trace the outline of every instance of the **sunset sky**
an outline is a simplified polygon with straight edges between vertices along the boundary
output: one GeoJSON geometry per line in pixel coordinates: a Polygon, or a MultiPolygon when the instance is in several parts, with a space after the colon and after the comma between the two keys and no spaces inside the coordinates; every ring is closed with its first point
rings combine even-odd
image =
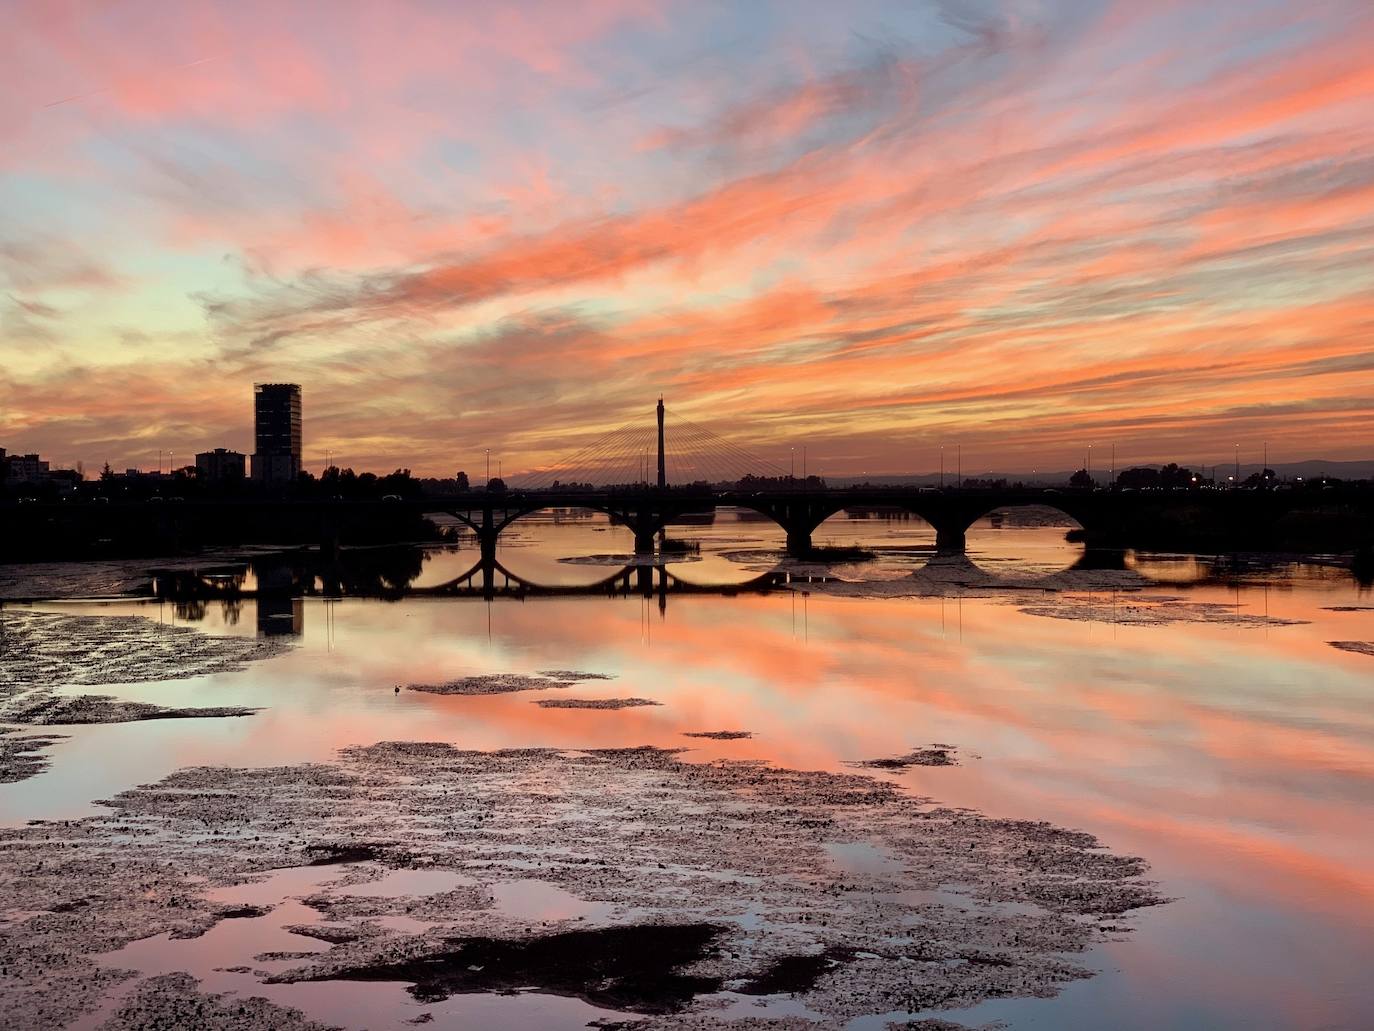
{"type": "Polygon", "coordinates": [[[512,473],[544,466],[631,419],[650,420],[660,391],[673,411],[781,464],[794,445],[829,474],[931,470],[942,444],[962,446],[965,469],[1074,468],[1089,444],[1129,461],[1229,462],[1235,442],[1253,462],[1267,440],[1272,461],[1370,458],[1374,445],[1374,4],[1367,0],[943,0],[814,2],[346,3],[0,0],[0,446],[92,467],[156,466],[159,448],[185,460],[215,445],[251,452],[252,382],[279,379],[303,384],[307,466],[318,473],[327,448],[342,465],[443,475],[480,469],[485,447],[512,473]]]}

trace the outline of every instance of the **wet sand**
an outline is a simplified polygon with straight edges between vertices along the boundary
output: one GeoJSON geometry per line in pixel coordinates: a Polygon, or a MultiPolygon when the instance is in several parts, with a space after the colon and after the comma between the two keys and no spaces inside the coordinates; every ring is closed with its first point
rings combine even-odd
{"type": "Polygon", "coordinates": [[[49,761],[44,752],[48,747],[63,739],[64,735],[44,735],[22,734],[16,728],[0,727],[0,784],[17,782],[39,774],[48,768],[49,761]]]}
{"type": "MultiPolygon", "coordinates": [[[[794,1016],[798,1000],[817,1027],[838,1027],[859,1014],[910,1014],[1010,995],[1047,995],[1090,972],[1070,956],[1123,933],[1123,913],[1163,902],[1139,859],[1109,854],[1088,834],[939,807],[871,777],[780,769],[749,762],[688,763],[664,749],[460,751],[446,744],[396,742],[346,749],[337,762],[262,769],[191,768],[109,800],[107,815],[0,831],[0,953],[7,957],[0,1006],[20,1026],[58,1026],[95,1010],[111,987],[129,993],[105,1005],[110,1027],[142,1027],[136,1015],[234,1004],[193,995],[186,981],[138,983],[108,953],[152,934],[194,939],[224,920],[253,916],[211,897],[216,889],[315,864],[328,881],[305,896],[317,930],[271,958],[287,964],[255,980],[278,1006],[286,986],[333,980],[403,980],[417,1002],[514,985],[576,996],[617,1012],[649,1015],[652,1026],[721,1026],[743,999],[759,1018],[794,1016]],[[581,903],[566,915],[544,918],[494,903],[503,884],[532,878],[581,903]],[[426,875],[437,893],[392,891],[377,882],[426,875]]],[[[308,1026],[272,1007],[243,1006],[234,1028],[308,1026]]],[[[265,910],[290,908],[280,896],[252,901],[265,910]]]]}
{"type": "Polygon", "coordinates": [[[902,756],[855,761],[846,764],[856,768],[883,769],[904,769],[915,766],[951,766],[958,765],[955,746],[936,743],[918,748],[902,756]]]}
{"type": "Polygon", "coordinates": [[[179,718],[241,717],[255,714],[259,709],[233,706],[221,707],[169,707],[148,703],[128,701],[104,695],[63,696],[38,689],[0,708],[0,722],[28,725],[76,725],[179,718]]]}
{"type": "Polygon", "coordinates": [[[196,978],[184,973],[172,973],[143,980],[101,1026],[101,1031],[119,1031],[127,1028],[154,1029],[213,1028],[217,1031],[258,1031],[269,1028],[279,1031],[329,1031],[328,1026],[308,1020],[298,1010],[274,1005],[264,998],[200,992],[196,978]]]}
{"type": "MultiPolygon", "coordinates": [[[[22,726],[57,726],[184,718],[251,716],[257,709],[240,707],[173,707],[123,700],[107,695],[67,695],[59,692],[64,687],[172,680],[243,669],[247,663],[281,654],[288,646],[280,643],[241,638],[213,637],[185,627],[167,627],[138,616],[80,616],[12,608],[0,612],[0,723],[22,726]]],[[[15,729],[0,728],[0,783],[13,783],[41,773],[49,766],[41,752],[62,738],[58,736],[16,735],[15,729]]]]}
{"type": "Polygon", "coordinates": [[[1191,602],[1176,597],[1131,596],[1120,598],[1106,598],[1073,594],[1019,607],[1019,611],[1028,615],[1067,620],[1142,626],[1165,626],[1177,623],[1204,623],[1255,628],[1302,625],[1304,621],[1242,612],[1228,604],[1191,602]]]}
{"type": "Polygon", "coordinates": [[[409,684],[407,690],[442,695],[457,695],[478,696],[511,693],[525,691],[572,687],[577,682],[571,679],[561,680],[542,675],[534,676],[507,673],[471,676],[434,684],[409,684]]]}
{"type": "Polygon", "coordinates": [[[243,669],[247,663],[277,656],[291,646],[280,641],[234,637],[216,637],[182,626],[163,625],[141,616],[87,616],[45,611],[4,609],[0,615],[0,700],[39,687],[58,688],[172,680],[243,669]]]}
{"type": "Polygon", "coordinates": [[[626,698],[598,699],[572,699],[556,698],[535,700],[533,704],[546,708],[587,709],[598,710],[615,710],[634,707],[659,706],[661,702],[639,697],[630,697],[626,698]]]}

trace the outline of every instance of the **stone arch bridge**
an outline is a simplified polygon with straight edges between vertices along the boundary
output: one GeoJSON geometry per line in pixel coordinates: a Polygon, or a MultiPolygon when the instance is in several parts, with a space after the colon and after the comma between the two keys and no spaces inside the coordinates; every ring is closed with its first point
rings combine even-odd
{"type": "Polygon", "coordinates": [[[636,553],[653,552],[656,536],[687,515],[730,505],[766,515],[785,531],[788,553],[802,557],[812,550],[812,534],[828,518],[849,508],[891,508],[911,513],[935,528],[937,550],[948,555],[964,553],[968,529],[980,518],[1003,508],[1034,505],[1052,508],[1077,521],[1089,541],[1112,546],[1131,546],[1131,535],[1142,525],[1164,516],[1205,519],[1223,535],[1239,541],[1300,509],[1340,506],[1355,512],[1374,528],[1374,493],[1353,489],[1314,493],[1303,491],[1196,490],[1143,492],[1010,487],[997,489],[937,489],[922,487],[742,491],[729,489],[649,488],[634,490],[553,490],[501,493],[480,492],[445,498],[424,498],[401,502],[428,513],[444,512],[473,530],[484,553],[494,555],[500,533],[520,518],[545,509],[578,508],[602,512],[634,533],[636,553]]]}

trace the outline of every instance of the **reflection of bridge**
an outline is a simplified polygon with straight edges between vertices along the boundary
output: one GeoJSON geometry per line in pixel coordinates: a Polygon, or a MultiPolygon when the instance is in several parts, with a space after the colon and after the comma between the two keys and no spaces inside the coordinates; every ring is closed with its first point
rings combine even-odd
{"type": "Polygon", "coordinates": [[[412,585],[424,566],[423,550],[417,546],[396,548],[349,550],[335,559],[312,551],[261,555],[240,564],[219,565],[202,569],[151,569],[154,597],[175,603],[179,617],[194,621],[204,618],[208,602],[219,601],[235,623],[243,601],[255,601],[260,636],[303,633],[303,598],[373,597],[393,602],[411,596],[460,598],[629,597],[656,598],[663,609],[668,595],[734,596],[823,581],[826,577],[775,567],[744,580],[724,583],[694,583],[653,559],[634,559],[616,564],[592,582],[577,584],[546,584],[512,571],[492,556],[483,555],[466,571],[442,583],[419,587],[412,585]],[[256,583],[248,585],[250,571],[256,583]]]}
{"type": "Polygon", "coordinates": [[[607,575],[589,583],[556,585],[542,584],[511,571],[492,555],[484,555],[466,572],[442,584],[410,589],[409,594],[480,597],[490,599],[495,597],[622,596],[633,594],[662,597],[669,593],[680,594],[730,595],[742,593],[764,592],[793,582],[794,576],[783,569],[773,569],[745,581],[720,584],[697,584],[681,577],[661,562],[639,561],[618,565],[607,575]]]}

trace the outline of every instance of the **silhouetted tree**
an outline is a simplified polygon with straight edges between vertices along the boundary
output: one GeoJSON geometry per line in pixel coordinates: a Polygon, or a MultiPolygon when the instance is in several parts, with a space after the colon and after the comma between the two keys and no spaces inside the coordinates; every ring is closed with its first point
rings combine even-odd
{"type": "Polygon", "coordinates": [[[1086,469],[1080,469],[1072,474],[1069,480],[1069,486],[1079,488],[1086,488],[1095,486],[1095,481],[1086,469]]]}
{"type": "Polygon", "coordinates": [[[1169,463],[1158,469],[1147,467],[1135,467],[1123,470],[1117,476],[1115,483],[1119,489],[1173,489],[1197,486],[1196,480],[1200,480],[1193,471],[1176,463],[1169,463]]]}
{"type": "Polygon", "coordinates": [[[455,478],[455,489],[459,492],[465,492],[471,489],[468,474],[464,471],[458,471],[455,478]]]}

